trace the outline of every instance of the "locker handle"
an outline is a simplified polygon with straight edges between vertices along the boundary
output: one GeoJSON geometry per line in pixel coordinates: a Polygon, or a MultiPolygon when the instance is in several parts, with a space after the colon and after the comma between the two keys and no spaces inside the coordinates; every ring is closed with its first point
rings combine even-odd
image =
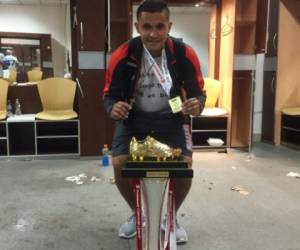
{"type": "Polygon", "coordinates": [[[271,84],[271,87],[272,93],[275,93],[275,85],[274,87],[275,80],[275,76],[273,76],[271,84]]]}
{"type": "Polygon", "coordinates": [[[277,49],[276,43],[277,33],[275,33],[273,37],[273,48],[276,49],[277,49]]]}
{"type": "Polygon", "coordinates": [[[83,25],[83,22],[80,22],[80,40],[82,46],[84,42],[83,25]]]}

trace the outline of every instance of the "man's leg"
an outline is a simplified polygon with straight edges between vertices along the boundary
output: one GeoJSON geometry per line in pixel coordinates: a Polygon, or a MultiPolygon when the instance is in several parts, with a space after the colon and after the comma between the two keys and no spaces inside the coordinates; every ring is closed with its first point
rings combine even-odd
{"type": "MultiPolygon", "coordinates": [[[[179,179],[174,179],[175,191],[174,190],[175,196],[175,205],[176,213],[185,199],[191,187],[192,181],[192,179],[190,178],[177,178],[179,179]]],[[[192,157],[188,156],[185,156],[185,159],[188,163],[190,169],[192,165],[192,157]]]]}
{"type": "MultiPolygon", "coordinates": [[[[133,212],[134,208],[134,197],[132,183],[132,179],[128,178],[123,178],[121,174],[122,169],[125,167],[125,164],[128,158],[128,155],[122,155],[114,157],[113,156],[112,163],[114,168],[114,172],[116,184],[121,194],[133,212]]],[[[135,222],[135,218],[134,213],[133,213],[126,222],[121,225],[119,229],[119,237],[127,239],[134,237],[136,234],[135,222]]]]}
{"type": "MultiPolygon", "coordinates": [[[[177,179],[174,179],[175,191],[175,205],[176,213],[185,199],[190,189],[192,183],[192,179],[190,178],[182,178],[177,179]]],[[[177,244],[180,244],[185,243],[188,241],[188,237],[186,232],[184,228],[178,224],[177,219],[176,220],[176,238],[177,244]]],[[[185,156],[185,159],[188,163],[190,169],[192,165],[192,157],[188,156],[185,156]]]]}
{"type": "Polygon", "coordinates": [[[123,197],[132,210],[134,209],[134,198],[132,186],[132,179],[130,178],[122,178],[121,173],[122,169],[124,168],[129,156],[127,155],[122,155],[114,157],[113,156],[112,163],[114,170],[115,179],[117,187],[123,197]]]}

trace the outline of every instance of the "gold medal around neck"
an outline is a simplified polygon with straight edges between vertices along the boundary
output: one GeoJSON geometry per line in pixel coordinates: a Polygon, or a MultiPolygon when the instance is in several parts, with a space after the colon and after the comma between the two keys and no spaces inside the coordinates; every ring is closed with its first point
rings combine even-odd
{"type": "Polygon", "coordinates": [[[178,96],[169,100],[169,104],[173,113],[177,113],[181,111],[182,109],[182,102],[180,97],[178,96]]]}

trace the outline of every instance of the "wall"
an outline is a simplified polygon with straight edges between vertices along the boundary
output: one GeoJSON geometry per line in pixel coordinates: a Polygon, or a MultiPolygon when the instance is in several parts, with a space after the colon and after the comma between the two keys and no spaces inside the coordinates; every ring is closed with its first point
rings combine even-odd
{"type": "Polygon", "coordinates": [[[63,76],[65,67],[65,57],[66,43],[68,48],[70,48],[70,39],[68,38],[70,33],[70,28],[66,29],[67,12],[66,5],[1,5],[0,26],[0,32],[11,32],[34,33],[42,33],[51,34],[52,38],[52,57],[55,76],[63,76]]]}
{"type": "MultiPolygon", "coordinates": [[[[178,38],[183,38],[184,43],[185,42],[194,48],[200,60],[202,72],[204,76],[208,76],[208,48],[209,34],[210,14],[207,10],[202,13],[198,12],[192,12],[191,8],[195,8],[193,7],[188,8],[184,6],[182,11],[178,11],[178,7],[170,7],[171,16],[171,20],[173,24],[170,34],[171,35],[178,38]]],[[[136,19],[136,8],[135,6],[133,13],[134,23],[136,19]]],[[[138,34],[133,26],[133,36],[137,36],[138,34]]]]}

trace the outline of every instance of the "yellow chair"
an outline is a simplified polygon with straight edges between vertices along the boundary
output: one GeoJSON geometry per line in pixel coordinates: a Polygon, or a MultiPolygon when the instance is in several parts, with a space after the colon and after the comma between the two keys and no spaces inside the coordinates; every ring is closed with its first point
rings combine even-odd
{"type": "Polygon", "coordinates": [[[73,110],[74,97],[75,99],[76,84],[74,81],[62,78],[49,78],[40,81],[37,85],[40,98],[42,103],[43,111],[37,114],[35,118],[46,120],[66,120],[75,118],[79,115],[73,110]]]}
{"type": "Polygon", "coordinates": [[[40,70],[35,69],[35,70],[28,71],[27,73],[28,81],[31,82],[37,82],[41,80],[42,80],[42,78],[43,72],[40,70]]]}
{"type": "Polygon", "coordinates": [[[2,120],[6,118],[7,114],[7,102],[8,86],[8,82],[6,80],[0,79],[0,120],[2,120]]]}
{"type": "Polygon", "coordinates": [[[206,100],[205,107],[208,108],[212,108],[216,106],[217,102],[221,92],[221,82],[217,80],[210,78],[204,78],[204,88],[206,91],[207,98],[206,100]]]}
{"type": "Polygon", "coordinates": [[[205,107],[201,115],[204,116],[217,116],[224,115],[228,112],[225,109],[219,108],[216,107],[218,99],[219,99],[221,92],[221,82],[218,80],[217,80],[210,78],[204,78],[204,88],[206,92],[207,99],[206,100],[205,107]]]}
{"type": "Polygon", "coordinates": [[[17,81],[17,71],[15,70],[11,70],[10,72],[9,70],[9,75],[7,79],[7,80],[11,86],[12,85],[15,84],[17,81]]]}

